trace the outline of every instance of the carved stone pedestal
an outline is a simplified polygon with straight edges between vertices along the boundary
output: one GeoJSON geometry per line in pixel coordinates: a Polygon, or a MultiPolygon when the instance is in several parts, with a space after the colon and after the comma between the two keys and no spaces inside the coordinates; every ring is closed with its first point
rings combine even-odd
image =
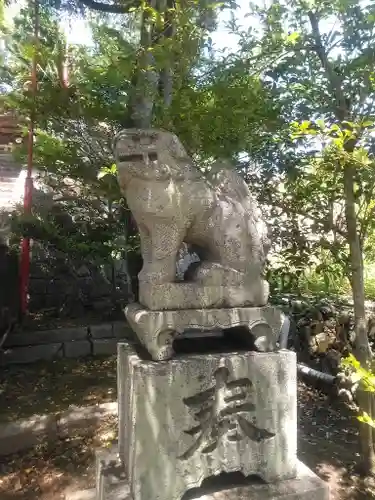
{"type": "MultiPolygon", "coordinates": [[[[239,481],[240,484],[229,485],[224,481],[217,480],[217,488],[204,487],[197,490],[188,498],[198,500],[329,500],[329,489],[327,484],[318,477],[302,463],[297,461],[297,473],[295,478],[270,484],[250,481],[239,481]]],[[[118,457],[118,449],[114,446],[113,449],[100,451],[97,455],[97,483],[96,494],[90,495],[90,491],[86,491],[82,496],[75,496],[66,500],[133,500],[128,483],[124,476],[123,466],[118,457]]]]}
{"type": "Polygon", "coordinates": [[[130,488],[133,500],[180,500],[183,494],[191,488],[199,487],[204,479],[218,474],[239,471],[245,476],[256,475],[268,483],[295,478],[297,473],[296,442],[296,354],[286,351],[271,353],[244,352],[240,353],[193,355],[162,362],[143,361],[125,344],[120,344],[118,364],[119,434],[119,453],[130,488]]]}
{"type": "Polygon", "coordinates": [[[217,329],[224,330],[239,326],[245,326],[249,332],[249,341],[251,333],[256,348],[263,352],[276,350],[279,335],[284,319],[282,312],[276,308],[270,306],[260,307],[248,307],[221,309],[194,309],[164,310],[156,311],[147,309],[136,303],[126,307],[125,312],[128,321],[137,336],[154,360],[166,360],[171,358],[174,353],[172,344],[174,339],[183,334],[184,331],[191,329],[199,329],[206,331],[217,329]]]}
{"type": "Polygon", "coordinates": [[[129,344],[118,344],[118,359],[119,443],[113,449],[100,451],[97,455],[97,473],[96,500],[181,500],[186,497],[204,500],[329,500],[328,486],[296,458],[296,361],[294,353],[283,351],[276,353],[239,353],[189,356],[159,363],[141,360],[129,344]],[[243,477],[222,476],[216,477],[221,473],[241,472],[243,477]]]}

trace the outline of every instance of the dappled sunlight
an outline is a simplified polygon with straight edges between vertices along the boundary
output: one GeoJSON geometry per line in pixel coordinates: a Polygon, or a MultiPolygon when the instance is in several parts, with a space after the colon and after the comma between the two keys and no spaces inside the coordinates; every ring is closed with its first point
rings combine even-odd
{"type": "Polygon", "coordinates": [[[0,461],[0,496],[2,500],[58,500],[64,498],[65,493],[95,486],[95,450],[99,447],[106,447],[111,445],[116,438],[117,432],[117,418],[109,417],[102,420],[99,426],[91,426],[89,434],[84,437],[72,434],[69,438],[63,439],[51,444],[45,442],[28,451],[6,457],[0,461]]]}
{"type": "MultiPolygon", "coordinates": [[[[62,493],[95,486],[95,448],[112,444],[117,435],[117,418],[109,417],[102,420],[99,426],[92,425],[88,436],[71,435],[68,439],[62,439],[54,443],[44,442],[29,451],[3,458],[0,462],[0,496],[2,500],[50,500],[60,499],[62,493]]],[[[331,486],[331,500],[368,500],[372,485],[360,479],[353,469],[359,451],[357,438],[358,424],[348,409],[341,402],[334,401],[303,384],[299,384],[298,397],[299,401],[298,452],[299,458],[331,486]]],[[[115,373],[116,359],[114,357],[100,360],[77,360],[65,363],[65,369],[53,363],[36,365],[22,370],[22,376],[8,377],[8,383],[26,384],[34,373],[33,383],[40,377],[46,377],[45,371],[56,373],[49,384],[44,383],[43,399],[38,402],[40,413],[46,413],[54,400],[54,406],[64,408],[84,403],[78,401],[74,389],[67,391],[62,400],[56,400],[57,394],[62,392],[64,387],[63,379],[69,374],[68,387],[80,386],[80,380],[89,374],[93,377],[90,382],[86,379],[86,397],[91,394],[90,404],[95,403],[95,394],[97,390],[97,401],[101,403],[103,396],[99,383],[94,381],[95,373],[102,382],[106,394],[109,389],[112,395],[116,393],[116,378],[115,373]],[[109,378],[105,379],[105,373],[109,373],[109,378]],[[53,387],[59,380],[60,386],[53,387]]],[[[147,415],[151,416],[159,397],[150,383],[145,386],[146,397],[144,402],[147,415]]],[[[148,436],[152,435],[160,450],[165,453],[161,448],[160,435],[162,428],[159,423],[152,423],[148,417],[148,436]]],[[[163,422],[167,429],[174,429],[171,401],[164,407],[163,422]]],[[[20,411],[14,403],[14,413],[27,410],[36,413],[31,394],[29,403],[20,411]]],[[[172,479],[176,471],[167,469],[163,473],[172,479]]],[[[146,455],[150,449],[148,440],[143,444],[146,455]]],[[[181,443],[179,451],[183,452],[187,443],[181,443]]],[[[219,493],[214,495],[221,500],[226,493],[219,493]]],[[[188,494],[196,497],[197,491],[188,494]]],[[[175,435],[175,440],[179,443],[179,436],[175,435]]],[[[168,384],[173,382],[172,373],[168,384]]],[[[186,413],[186,424],[190,423],[186,413]]],[[[21,399],[21,408],[25,400],[21,399]]],[[[8,385],[7,392],[12,388],[8,385]]],[[[27,385],[23,388],[28,391],[27,385]]]]}
{"type": "Polygon", "coordinates": [[[368,500],[375,492],[370,481],[362,480],[355,468],[359,457],[359,449],[358,432],[359,424],[350,410],[344,403],[339,400],[334,401],[329,397],[300,383],[298,393],[298,411],[299,415],[298,428],[298,458],[318,474],[330,487],[330,500],[368,500]]]}
{"type": "Polygon", "coordinates": [[[373,479],[369,478],[364,478],[358,475],[354,470],[348,471],[347,467],[341,467],[333,464],[328,461],[322,461],[317,464],[314,471],[325,481],[326,481],[330,488],[330,500],[367,500],[375,495],[375,483],[373,479]]]}
{"type": "Polygon", "coordinates": [[[33,415],[65,411],[71,406],[80,406],[114,401],[116,397],[116,356],[106,358],[86,359],[77,359],[73,360],[65,359],[47,363],[38,363],[24,367],[16,366],[2,369],[0,373],[0,421],[12,421],[16,419],[29,417],[33,415]]]}

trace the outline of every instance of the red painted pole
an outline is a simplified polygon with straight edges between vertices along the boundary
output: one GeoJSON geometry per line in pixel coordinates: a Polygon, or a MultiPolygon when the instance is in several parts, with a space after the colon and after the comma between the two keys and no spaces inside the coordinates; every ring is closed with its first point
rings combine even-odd
{"type": "MultiPolygon", "coordinates": [[[[34,0],[33,4],[34,16],[34,51],[32,63],[31,80],[31,91],[34,99],[33,108],[31,112],[29,129],[28,134],[28,150],[27,173],[25,181],[24,202],[24,214],[27,215],[31,213],[32,201],[33,181],[32,177],[33,163],[34,124],[35,114],[35,100],[37,89],[37,55],[39,28],[39,17],[38,0],[34,0]]],[[[21,303],[21,311],[23,315],[27,313],[28,305],[29,273],[30,275],[30,240],[27,236],[22,239],[21,252],[20,277],[21,279],[20,287],[21,303]]]]}

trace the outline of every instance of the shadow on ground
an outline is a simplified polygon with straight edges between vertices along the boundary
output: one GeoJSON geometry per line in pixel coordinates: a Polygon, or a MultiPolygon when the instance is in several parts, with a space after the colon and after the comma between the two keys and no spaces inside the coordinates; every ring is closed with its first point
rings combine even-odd
{"type": "Polygon", "coordinates": [[[26,452],[2,458],[0,462],[0,500],[57,500],[64,499],[66,493],[80,489],[95,487],[95,449],[110,445],[117,439],[117,418],[107,417],[99,426],[92,429],[92,433],[84,437],[76,435],[50,444],[46,442],[26,452]]]}
{"type": "Polygon", "coordinates": [[[317,391],[309,388],[303,384],[299,384],[299,411],[298,442],[299,458],[330,485],[330,500],[368,500],[375,497],[375,487],[371,480],[362,478],[354,471],[360,456],[359,451],[358,428],[359,424],[354,415],[345,404],[321,394],[317,391]]]}
{"type": "Polygon", "coordinates": [[[19,365],[0,369],[0,422],[7,422],[29,417],[35,414],[42,414],[66,411],[72,405],[80,406],[115,401],[116,397],[116,356],[102,358],[68,359],[62,359],[47,363],[38,363],[31,365],[19,365]]]}

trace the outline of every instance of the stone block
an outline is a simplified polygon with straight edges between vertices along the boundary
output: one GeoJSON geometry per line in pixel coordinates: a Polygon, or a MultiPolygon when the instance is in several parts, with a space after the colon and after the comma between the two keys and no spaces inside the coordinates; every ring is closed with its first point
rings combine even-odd
{"type": "Polygon", "coordinates": [[[67,492],[64,497],[63,500],[98,500],[96,495],[96,491],[94,487],[89,489],[81,490],[67,492]]]}
{"type": "Polygon", "coordinates": [[[54,338],[60,341],[64,342],[74,340],[79,340],[87,338],[88,332],[88,328],[85,324],[85,326],[79,326],[67,328],[60,328],[53,331],[54,338]]]}
{"type": "Polygon", "coordinates": [[[64,353],[65,357],[70,358],[76,358],[83,357],[87,356],[91,354],[91,345],[90,341],[86,340],[78,340],[64,343],[64,353]]]}
{"type": "Polygon", "coordinates": [[[107,498],[110,491],[117,486],[121,486],[128,491],[128,488],[123,465],[119,459],[118,448],[116,445],[108,449],[101,449],[96,452],[96,498],[99,500],[103,500],[107,498]]]}
{"type": "Polygon", "coordinates": [[[79,327],[65,328],[50,330],[20,333],[17,333],[9,336],[9,337],[5,346],[10,347],[36,345],[49,344],[59,342],[68,342],[74,340],[79,340],[87,338],[87,327],[81,326],[79,327]]]}
{"type": "Polygon", "coordinates": [[[124,482],[114,485],[109,488],[108,492],[106,492],[105,500],[132,500],[132,499],[129,487],[126,481],[122,481],[124,482]]]}
{"type": "Polygon", "coordinates": [[[90,333],[92,338],[96,339],[97,338],[110,338],[114,337],[112,323],[107,323],[103,324],[95,325],[90,325],[89,330],[90,328],[90,333]]]}
{"type": "Polygon", "coordinates": [[[134,335],[131,329],[126,321],[115,321],[117,322],[113,322],[112,327],[113,325],[113,336],[119,339],[126,339],[134,335]]]}
{"type": "Polygon", "coordinates": [[[133,399],[134,392],[133,387],[134,378],[133,375],[133,368],[139,359],[132,346],[128,343],[118,343],[117,370],[117,384],[118,406],[118,424],[119,454],[123,461],[127,478],[129,471],[129,460],[124,460],[126,452],[129,448],[130,432],[132,428],[133,410],[134,410],[133,399]]]}
{"type": "Polygon", "coordinates": [[[130,491],[128,485],[125,480],[123,483],[111,487],[104,493],[102,497],[98,497],[95,488],[88,489],[71,492],[65,495],[64,500],[127,500],[131,500],[130,491]]]}
{"type": "MultiPolygon", "coordinates": [[[[189,497],[198,500],[304,500],[329,500],[329,488],[327,484],[317,476],[301,462],[297,462],[297,474],[296,478],[283,481],[271,484],[252,483],[248,480],[246,485],[237,485],[222,487],[219,478],[215,479],[216,485],[209,489],[202,487],[189,497]]],[[[91,489],[91,496],[85,492],[81,495],[69,496],[66,500],[110,500],[131,500],[129,488],[127,482],[123,482],[103,492],[103,496],[95,496],[95,491],[91,489]]]]}
{"type": "Polygon", "coordinates": [[[255,475],[270,483],[295,478],[297,473],[296,442],[297,429],[296,416],[296,353],[285,351],[274,353],[246,352],[187,356],[160,363],[144,361],[133,353],[126,354],[125,348],[118,360],[126,364],[121,376],[130,379],[118,394],[124,401],[119,405],[120,421],[124,429],[120,434],[122,441],[119,448],[120,457],[125,466],[133,500],[177,500],[188,490],[199,486],[205,478],[224,472],[241,472],[244,476],[255,475]]]}
{"type": "Polygon", "coordinates": [[[94,339],[92,340],[93,348],[93,356],[98,355],[96,356],[104,355],[102,356],[109,355],[107,356],[112,355],[116,353],[117,351],[117,346],[118,340],[114,338],[115,339],[94,339]]]}
{"type": "Polygon", "coordinates": [[[52,344],[38,345],[22,347],[11,348],[0,354],[0,366],[5,366],[11,364],[25,364],[45,360],[50,360],[61,357],[63,352],[63,343],[54,343],[52,344]]]}
{"type": "Polygon", "coordinates": [[[139,304],[134,303],[127,306],[125,312],[128,321],[138,338],[148,351],[154,360],[163,360],[170,359],[174,355],[172,343],[175,338],[182,335],[184,331],[193,329],[210,330],[223,330],[244,325],[251,334],[256,348],[261,351],[274,351],[277,347],[281,328],[284,321],[284,314],[276,308],[271,306],[261,307],[221,309],[196,309],[161,311],[152,311],[144,308],[139,304]]]}
{"type": "Polygon", "coordinates": [[[198,500],[260,500],[329,500],[329,486],[302,463],[298,461],[297,466],[297,475],[295,478],[270,484],[249,484],[245,486],[240,486],[228,489],[221,490],[214,493],[211,492],[202,496],[194,497],[198,500]]]}
{"type": "Polygon", "coordinates": [[[267,304],[268,296],[268,284],[265,290],[258,285],[258,281],[254,286],[247,284],[239,283],[231,286],[215,283],[204,285],[197,282],[168,283],[159,285],[142,282],[139,288],[139,302],[149,309],[156,311],[161,310],[223,308],[250,307],[257,305],[263,305],[267,304]]]}

